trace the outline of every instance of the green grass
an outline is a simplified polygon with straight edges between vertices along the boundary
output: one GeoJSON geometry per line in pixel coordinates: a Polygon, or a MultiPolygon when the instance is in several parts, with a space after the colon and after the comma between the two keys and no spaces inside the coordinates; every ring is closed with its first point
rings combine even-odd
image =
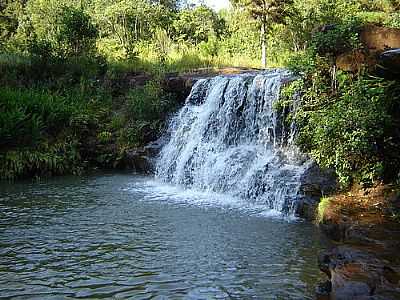
{"type": "Polygon", "coordinates": [[[222,53],[214,56],[205,54],[197,47],[190,45],[176,45],[172,46],[164,61],[162,62],[152,47],[148,47],[140,52],[137,58],[127,60],[120,57],[113,57],[112,55],[105,54],[109,61],[109,73],[142,72],[157,75],[165,73],[185,73],[205,68],[212,69],[216,69],[226,67],[235,67],[256,68],[260,68],[260,60],[241,55],[232,56],[222,53]]]}
{"type": "Polygon", "coordinates": [[[318,224],[323,223],[327,208],[330,206],[331,199],[327,197],[322,197],[317,208],[317,216],[316,221],[318,224]]]}

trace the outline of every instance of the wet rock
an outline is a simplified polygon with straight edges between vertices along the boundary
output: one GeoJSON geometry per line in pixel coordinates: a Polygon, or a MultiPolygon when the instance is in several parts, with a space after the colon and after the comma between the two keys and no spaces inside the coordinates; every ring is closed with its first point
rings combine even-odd
{"type": "Polygon", "coordinates": [[[341,222],[337,222],[334,220],[327,218],[325,218],[319,225],[320,229],[331,239],[334,241],[339,242],[344,241],[349,224],[347,223],[341,222]]]}
{"type": "Polygon", "coordinates": [[[330,281],[324,281],[326,282],[319,283],[317,287],[316,288],[316,299],[319,300],[330,300],[330,295],[332,291],[332,285],[330,281]]]}
{"type": "Polygon", "coordinates": [[[328,275],[331,284],[330,299],[342,300],[351,299],[355,299],[359,300],[366,299],[399,299],[400,293],[400,289],[397,272],[387,265],[387,261],[377,258],[374,253],[366,249],[349,246],[338,246],[331,250],[325,252],[320,255],[318,263],[321,270],[328,275]]]}
{"type": "Polygon", "coordinates": [[[143,144],[147,144],[152,142],[156,140],[159,135],[159,131],[150,124],[146,124],[142,126],[139,129],[141,140],[143,144]]]}
{"type": "Polygon", "coordinates": [[[191,103],[195,105],[200,105],[204,103],[206,99],[208,90],[207,86],[208,87],[210,83],[207,81],[202,81],[204,82],[199,82],[199,84],[201,88],[191,91],[190,102],[191,103]]]}
{"type": "Polygon", "coordinates": [[[303,194],[312,198],[319,198],[332,192],[336,189],[337,185],[335,175],[332,170],[323,170],[314,162],[311,167],[306,170],[301,179],[301,185],[300,189],[303,194]]]}
{"type": "Polygon", "coordinates": [[[117,167],[124,169],[128,169],[133,170],[139,173],[150,174],[154,172],[155,159],[158,155],[161,150],[164,143],[163,139],[159,139],[146,145],[146,146],[133,149],[127,150],[119,161],[117,167]]]}
{"type": "Polygon", "coordinates": [[[356,298],[361,299],[371,299],[370,297],[372,292],[371,288],[365,283],[361,282],[351,282],[351,281],[338,288],[337,288],[333,294],[333,297],[338,300],[352,299],[356,298]]]}
{"type": "Polygon", "coordinates": [[[124,164],[127,168],[135,170],[137,172],[145,174],[149,174],[153,172],[154,170],[153,165],[150,158],[146,155],[146,150],[142,148],[140,149],[136,149],[128,151],[125,153],[123,161],[124,161],[124,164]]]}
{"type": "Polygon", "coordinates": [[[160,152],[161,151],[164,144],[164,142],[162,138],[155,141],[151,142],[147,145],[144,147],[144,151],[147,157],[151,158],[151,159],[156,157],[160,152]]]}
{"type": "Polygon", "coordinates": [[[318,205],[319,201],[313,198],[305,197],[303,197],[298,200],[296,211],[296,215],[307,220],[312,221],[316,219],[316,212],[318,205]]]}
{"type": "Polygon", "coordinates": [[[320,200],[322,196],[328,195],[336,190],[337,184],[334,172],[329,170],[325,171],[320,169],[314,162],[311,167],[305,171],[301,179],[300,192],[302,196],[299,200],[298,205],[296,211],[297,215],[304,218],[308,220],[314,220],[316,216],[316,210],[318,206],[320,200]]]}

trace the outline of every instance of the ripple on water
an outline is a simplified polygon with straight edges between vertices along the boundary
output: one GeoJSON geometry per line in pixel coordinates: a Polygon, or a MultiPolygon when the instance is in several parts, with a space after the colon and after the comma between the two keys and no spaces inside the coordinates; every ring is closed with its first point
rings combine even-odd
{"type": "Polygon", "coordinates": [[[56,179],[38,184],[1,185],[0,192],[0,299],[235,299],[312,299],[314,285],[319,278],[315,257],[320,247],[318,232],[312,226],[299,222],[289,222],[278,217],[261,206],[244,203],[232,197],[179,189],[175,187],[161,185],[156,181],[130,175],[102,175],[83,179],[75,178],[56,179]]]}

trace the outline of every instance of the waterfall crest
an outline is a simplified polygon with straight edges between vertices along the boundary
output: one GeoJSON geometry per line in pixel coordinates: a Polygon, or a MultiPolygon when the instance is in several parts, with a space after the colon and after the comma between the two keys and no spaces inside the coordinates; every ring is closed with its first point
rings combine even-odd
{"type": "Polygon", "coordinates": [[[168,131],[169,137],[156,162],[156,176],[166,182],[202,190],[228,194],[255,204],[267,205],[271,209],[287,214],[294,214],[296,200],[299,196],[300,178],[308,166],[308,162],[297,150],[293,142],[296,130],[295,123],[285,127],[282,116],[274,107],[274,103],[278,100],[281,86],[292,78],[291,74],[284,70],[274,70],[261,73],[230,76],[218,76],[213,78],[199,80],[194,86],[183,108],[171,119],[168,131]]]}

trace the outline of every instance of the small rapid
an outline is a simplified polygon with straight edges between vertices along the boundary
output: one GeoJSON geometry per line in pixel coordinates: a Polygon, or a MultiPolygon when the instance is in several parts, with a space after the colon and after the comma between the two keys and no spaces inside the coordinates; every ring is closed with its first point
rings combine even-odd
{"type": "MultiPolygon", "coordinates": [[[[285,215],[294,215],[300,188],[301,176],[310,165],[309,161],[299,152],[293,142],[296,132],[295,122],[287,125],[284,119],[286,115],[275,109],[282,86],[294,78],[287,70],[273,70],[255,74],[244,74],[232,76],[221,76],[197,81],[187,99],[183,108],[171,119],[167,134],[168,139],[156,162],[156,177],[163,182],[183,186],[187,188],[229,195],[250,204],[265,206],[269,209],[285,215]]],[[[295,101],[292,109],[296,108],[295,101]]]]}

